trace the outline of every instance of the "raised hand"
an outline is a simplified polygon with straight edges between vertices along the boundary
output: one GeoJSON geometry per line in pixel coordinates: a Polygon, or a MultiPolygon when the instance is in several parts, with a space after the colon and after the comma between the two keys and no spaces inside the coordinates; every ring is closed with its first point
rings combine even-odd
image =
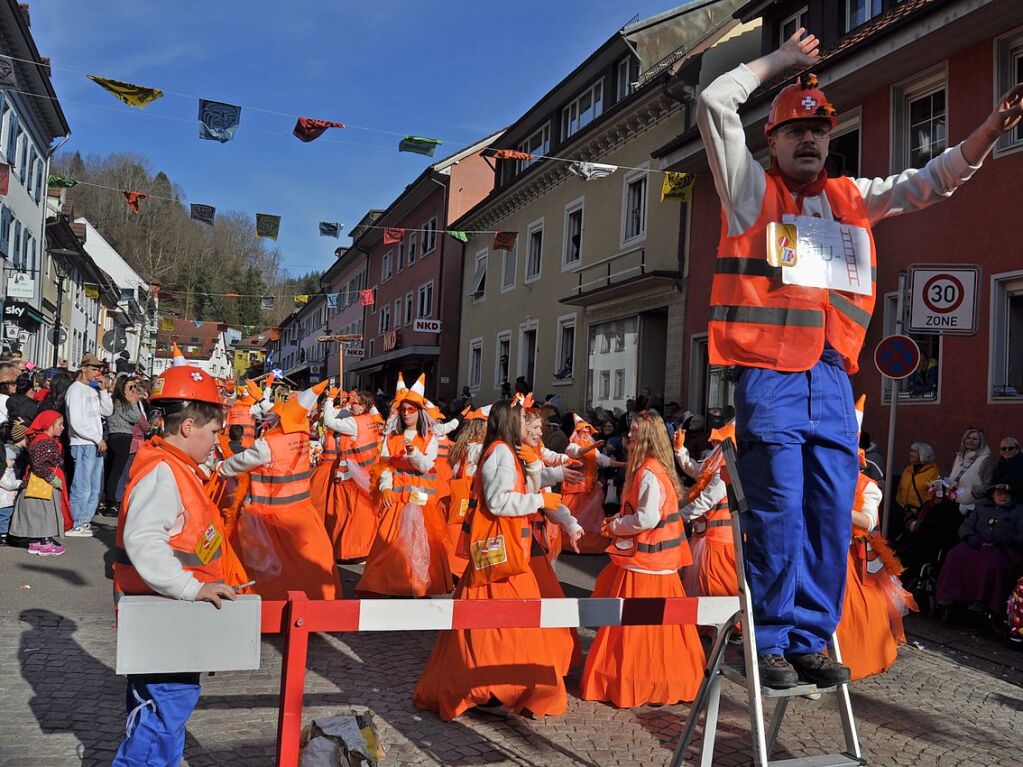
{"type": "Polygon", "coordinates": [[[816,65],[820,60],[820,41],[813,35],[808,33],[804,39],[806,29],[801,27],[787,40],[780,46],[779,51],[788,61],[788,66],[794,68],[803,68],[816,65]]]}

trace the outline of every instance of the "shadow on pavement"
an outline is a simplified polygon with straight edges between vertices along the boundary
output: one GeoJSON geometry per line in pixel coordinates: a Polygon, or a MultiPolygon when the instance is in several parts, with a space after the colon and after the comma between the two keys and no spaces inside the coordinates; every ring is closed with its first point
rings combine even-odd
{"type": "Polygon", "coordinates": [[[19,569],[29,571],[35,573],[42,573],[53,576],[74,586],[85,586],[87,582],[78,571],[70,568],[53,567],[43,566],[32,564],[19,563],[19,569]]]}

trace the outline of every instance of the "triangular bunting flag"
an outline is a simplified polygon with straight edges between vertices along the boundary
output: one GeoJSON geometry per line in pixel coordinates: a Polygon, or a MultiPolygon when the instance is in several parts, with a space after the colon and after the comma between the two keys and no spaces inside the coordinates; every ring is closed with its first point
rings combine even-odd
{"type": "MultiPolygon", "coordinates": [[[[49,175],[47,183],[49,187],[64,188],[72,188],[78,185],[80,182],[76,180],[56,175],[49,175]]],[[[0,58],[0,62],[2,62],[3,58],[0,58]]]]}
{"type": "Polygon", "coordinates": [[[4,56],[0,56],[0,88],[18,89],[18,83],[16,75],[14,62],[11,58],[4,56]]]}
{"type": "Polygon", "coordinates": [[[240,122],[241,107],[221,102],[199,99],[199,116],[200,128],[199,135],[201,139],[218,141],[224,143],[233,139],[240,122]]]}
{"type": "Polygon", "coordinates": [[[215,207],[210,205],[202,204],[190,204],[190,219],[212,226],[214,224],[215,212],[215,207]]]}
{"type": "Polygon", "coordinates": [[[509,251],[514,249],[517,241],[517,232],[513,231],[500,231],[495,233],[492,245],[492,250],[502,250],[509,251]]]}
{"type": "Polygon", "coordinates": [[[449,236],[458,241],[463,243],[467,243],[469,239],[467,232],[456,230],[446,230],[445,233],[449,236]]]}
{"type": "Polygon", "coordinates": [[[4,196],[8,194],[9,190],[9,183],[11,166],[0,162],[0,196],[4,196]]]}
{"type": "Polygon", "coordinates": [[[136,215],[141,213],[139,203],[144,200],[148,199],[148,195],[135,191],[122,191],[122,194],[127,204],[136,215]]]}
{"type": "Polygon", "coordinates": [[[298,294],[294,296],[294,302],[301,305],[309,302],[309,294],[298,294]]]}
{"type": "Polygon", "coordinates": [[[345,128],[344,124],[340,122],[330,121],[304,117],[299,117],[292,133],[303,142],[310,142],[318,138],[329,128],[345,128]]]}
{"type": "Polygon", "coordinates": [[[614,165],[577,161],[569,164],[569,170],[574,174],[588,181],[601,179],[611,175],[618,170],[618,166],[614,165]]]}
{"type": "Polygon", "coordinates": [[[256,233],[258,237],[277,240],[279,232],[281,217],[276,215],[256,213],[256,233]]]}
{"type": "Polygon", "coordinates": [[[142,108],[163,96],[163,92],[158,89],[87,74],[87,77],[109,92],[122,102],[133,107],[142,108]]]}
{"type": "Polygon", "coordinates": [[[683,172],[676,172],[666,171],[664,175],[660,199],[662,202],[668,199],[677,199],[687,203],[691,201],[693,185],[696,177],[691,174],[683,172]]]}
{"type": "Polygon", "coordinates": [[[433,157],[436,147],[442,143],[440,140],[416,136],[408,135],[403,138],[399,144],[399,152],[410,152],[433,157]]]}
{"type": "Polygon", "coordinates": [[[270,295],[266,295],[261,297],[261,310],[273,310],[275,307],[275,297],[270,295]]]}
{"type": "Polygon", "coordinates": [[[343,225],[337,222],[331,222],[321,221],[319,224],[319,232],[320,236],[325,236],[339,238],[343,225]]]}
{"type": "Polygon", "coordinates": [[[494,154],[495,159],[533,160],[537,156],[526,152],[509,149],[497,149],[494,154]]]}
{"type": "Polygon", "coordinates": [[[385,245],[390,244],[395,244],[399,243],[404,239],[405,229],[397,227],[385,227],[383,231],[383,242],[385,245]]]}
{"type": "Polygon", "coordinates": [[[372,306],[375,302],[375,295],[373,289],[367,289],[365,290],[360,290],[359,293],[361,305],[366,306],[372,306]]]}

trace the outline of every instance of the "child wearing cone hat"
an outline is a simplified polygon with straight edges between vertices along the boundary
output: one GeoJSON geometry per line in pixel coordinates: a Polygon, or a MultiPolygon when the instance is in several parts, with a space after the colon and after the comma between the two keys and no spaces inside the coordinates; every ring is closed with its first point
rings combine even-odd
{"type": "Polygon", "coordinates": [[[243,506],[239,528],[259,531],[259,536],[269,541],[274,555],[255,558],[255,551],[242,547],[239,553],[250,574],[257,582],[253,589],[265,599],[286,599],[289,590],[302,590],[311,599],[334,599],[340,595],[340,585],[334,562],[333,547],[322,522],[322,517],[311,504],[310,480],[312,473],[310,455],[309,414],[329,382],[325,381],[274,405],[267,420],[268,428],[252,447],[225,460],[220,468],[221,475],[230,478],[248,471],[250,480],[249,494],[243,506]]]}

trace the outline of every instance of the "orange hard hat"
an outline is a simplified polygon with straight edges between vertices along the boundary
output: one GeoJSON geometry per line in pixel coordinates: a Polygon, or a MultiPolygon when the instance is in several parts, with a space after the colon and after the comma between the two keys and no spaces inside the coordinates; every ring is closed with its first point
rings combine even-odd
{"type": "Polygon", "coordinates": [[[830,127],[834,128],[837,123],[835,108],[828,100],[823,91],[817,87],[817,78],[814,74],[803,73],[797,80],[780,91],[773,101],[764,129],[766,135],[770,135],[772,131],[783,124],[797,120],[816,119],[827,121],[830,127]]]}
{"type": "Polygon", "coordinates": [[[198,367],[184,365],[169,367],[154,380],[149,400],[153,402],[164,400],[177,400],[205,402],[219,405],[223,404],[217,384],[216,379],[198,367]]]}

